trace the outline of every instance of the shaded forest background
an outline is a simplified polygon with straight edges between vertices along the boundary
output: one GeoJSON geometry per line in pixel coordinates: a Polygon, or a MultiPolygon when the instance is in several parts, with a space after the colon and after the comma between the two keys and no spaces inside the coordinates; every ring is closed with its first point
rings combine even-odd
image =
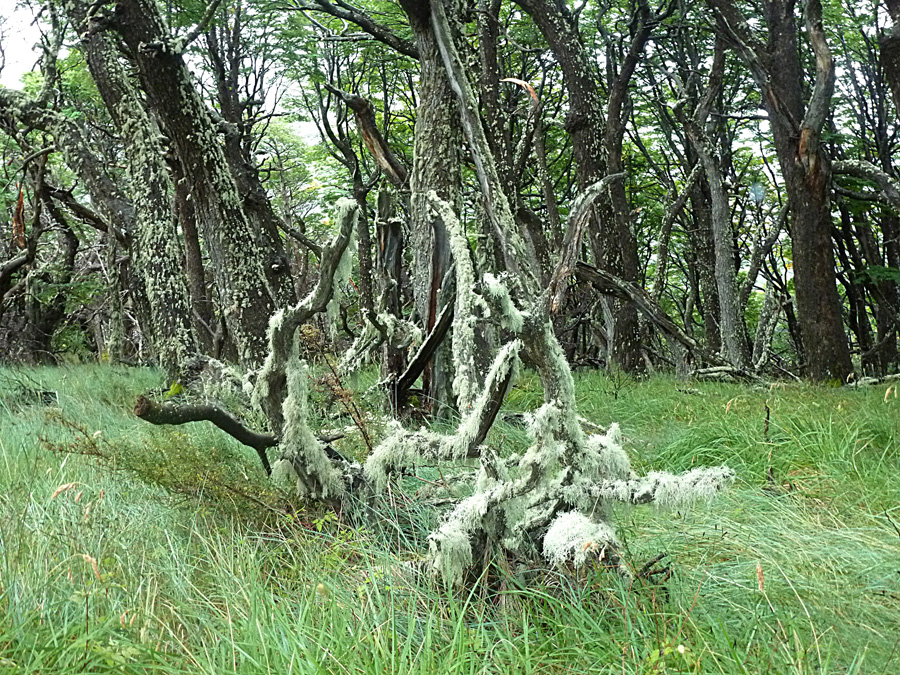
{"type": "MultiPolygon", "coordinates": [[[[3,199],[8,225],[0,284],[0,341],[5,359],[40,362],[71,358],[162,364],[174,376],[198,352],[257,368],[264,357],[269,317],[313,289],[336,198],[348,193],[360,208],[352,273],[336,280],[343,299],[332,304],[338,344],[385,342],[385,375],[403,375],[413,327],[428,336],[453,296],[452,239],[422,197],[432,189],[459,212],[478,273],[519,274],[519,264],[486,208],[473,159],[424,3],[167,3],[132,2],[34,6],[43,35],[40,68],[23,79],[23,89],[0,91],[3,137],[3,199]],[[387,330],[385,316],[411,330],[387,330]]],[[[503,2],[444,3],[479,107],[473,111],[498,169],[498,178],[538,269],[531,270],[543,288],[552,287],[553,326],[571,364],[633,372],[729,366],[742,372],[839,380],[897,370],[898,192],[893,156],[897,140],[895,3],[741,2],[503,2]],[[608,178],[582,228],[566,228],[575,197],[602,178],[608,178]]],[[[454,365],[448,337],[423,369],[422,404],[429,411],[453,406],[454,365]]]]}
{"type": "Polygon", "coordinates": [[[0,668],[141,670],[148,663],[170,672],[355,669],[361,672],[511,672],[676,671],[887,672],[897,653],[896,426],[900,260],[900,193],[894,161],[900,100],[900,2],[563,0],[465,1],[228,0],[193,2],[51,0],[19,4],[4,30],[35,14],[37,65],[16,88],[0,88],[1,197],[7,217],[0,268],[0,616],[0,668]],[[697,506],[733,486],[712,508],[697,506]]]}

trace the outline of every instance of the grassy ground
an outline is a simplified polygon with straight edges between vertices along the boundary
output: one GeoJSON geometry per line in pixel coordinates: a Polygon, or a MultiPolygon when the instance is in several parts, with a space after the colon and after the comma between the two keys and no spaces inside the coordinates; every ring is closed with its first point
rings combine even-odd
{"type": "MultiPolygon", "coordinates": [[[[266,484],[253,453],[203,425],[152,428],[129,415],[135,395],[159,384],[152,371],[83,366],[78,368],[0,370],[0,673],[654,673],[900,673],[900,450],[900,400],[883,386],[854,391],[791,385],[759,390],[720,384],[683,385],[662,377],[641,384],[584,374],[578,381],[583,415],[598,424],[621,423],[637,469],[686,469],[693,465],[727,463],[739,473],[734,490],[711,505],[683,514],[624,508],[617,514],[626,560],[637,568],[664,551],[673,574],[631,587],[615,575],[599,571],[575,578],[548,570],[541,584],[522,588],[513,569],[497,588],[452,593],[401,571],[425,549],[424,538],[435,516],[418,500],[395,493],[371,522],[357,526],[328,513],[292,507],[266,484]],[[42,402],[35,390],[59,391],[42,402]]],[[[509,408],[526,410],[540,399],[534,381],[526,376],[510,395],[509,408]]],[[[522,443],[522,431],[500,423],[489,440],[504,449],[522,443]]],[[[353,453],[359,441],[350,441],[342,450],[353,453]]]]}

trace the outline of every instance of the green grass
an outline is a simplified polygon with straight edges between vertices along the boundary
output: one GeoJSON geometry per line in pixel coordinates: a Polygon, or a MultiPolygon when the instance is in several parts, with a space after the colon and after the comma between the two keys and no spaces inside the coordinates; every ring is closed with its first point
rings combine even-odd
{"type": "MultiPolygon", "coordinates": [[[[268,486],[253,452],[205,425],[153,428],[129,414],[136,395],[160,384],[153,371],[83,366],[64,369],[0,369],[0,673],[654,673],[900,673],[900,452],[900,401],[880,387],[857,391],[790,385],[758,390],[727,384],[684,385],[663,377],[623,386],[595,373],[578,376],[581,413],[596,424],[621,423],[635,467],[646,470],[726,463],[739,473],[735,489],[712,504],[684,514],[622,508],[616,514],[626,560],[636,568],[665,550],[672,574],[630,588],[618,576],[600,571],[578,576],[509,569],[467,592],[447,591],[408,571],[426,548],[425,536],[437,517],[418,500],[395,492],[364,525],[294,504],[268,486]],[[43,405],[32,391],[59,391],[59,407],[43,405]]],[[[533,378],[527,374],[510,394],[509,409],[527,409],[541,400],[533,378]]],[[[525,442],[521,428],[500,422],[488,440],[505,450],[525,442]]],[[[348,439],[344,452],[359,452],[359,439],[348,439]]]]}

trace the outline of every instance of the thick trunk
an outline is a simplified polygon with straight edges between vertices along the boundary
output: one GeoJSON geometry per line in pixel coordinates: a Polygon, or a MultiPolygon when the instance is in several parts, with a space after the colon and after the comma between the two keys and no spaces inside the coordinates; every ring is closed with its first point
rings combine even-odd
{"type": "MultiPolygon", "coordinates": [[[[170,378],[177,380],[187,361],[198,351],[190,319],[190,305],[183,271],[184,256],[173,215],[171,182],[164,161],[164,152],[157,127],[146,111],[120,63],[115,47],[106,33],[88,31],[82,46],[93,78],[104,102],[122,137],[127,158],[131,192],[135,203],[134,249],[136,265],[143,277],[143,286],[150,310],[150,325],[143,328],[150,338],[160,364],[170,378]]],[[[83,24],[87,10],[87,5],[71,4],[70,16],[76,25],[83,24]]]]}
{"type": "Polygon", "coordinates": [[[805,351],[807,375],[816,380],[844,380],[852,369],[848,343],[844,332],[840,298],[837,291],[833,250],[831,235],[832,223],[830,204],[830,170],[827,159],[822,153],[816,153],[806,171],[794,161],[800,150],[797,139],[781,137],[779,155],[788,193],[792,217],[791,235],[798,320],[805,351]]]}
{"type": "MultiPolygon", "coordinates": [[[[224,26],[207,32],[208,53],[212,66],[223,124],[225,156],[243,205],[244,213],[261,250],[266,251],[269,258],[263,269],[277,306],[286,307],[296,302],[289,263],[279,229],[280,220],[269,199],[253,160],[254,136],[253,123],[246,120],[248,111],[257,101],[242,100],[241,93],[247,89],[240,85],[247,48],[244,42],[244,15],[239,2],[230,14],[231,26],[224,26]]],[[[262,82],[269,65],[264,60],[253,74],[261,98],[265,92],[262,82]]]]}
{"type": "Polygon", "coordinates": [[[888,9],[893,20],[893,28],[880,36],[880,42],[882,66],[890,87],[896,111],[900,111],[900,0],[887,0],[888,9]]]}
{"type": "Polygon", "coordinates": [[[768,41],[765,45],[756,40],[745,19],[732,0],[706,0],[716,11],[719,28],[748,64],[762,92],[764,105],[768,113],[780,166],[784,178],[791,216],[791,235],[798,320],[806,357],[806,374],[815,381],[845,380],[852,370],[849,347],[842,323],[842,304],[837,290],[831,234],[832,224],[830,209],[831,166],[819,139],[830,108],[834,85],[834,65],[822,25],[822,9],[820,0],[809,0],[805,6],[806,32],[815,56],[816,80],[811,96],[806,100],[794,0],[767,0],[765,21],[768,29],[768,41]]]}
{"type": "Polygon", "coordinates": [[[186,175],[200,228],[209,250],[228,331],[237,346],[239,361],[246,367],[257,367],[262,361],[267,349],[265,333],[269,318],[275,310],[277,293],[268,282],[266,266],[272,265],[274,252],[265,248],[244,213],[240,197],[210,116],[194,85],[177,40],[173,39],[164,23],[157,6],[149,0],[124,0],[116,5],[114,25],[135,58],[148,105],[160,119],[186,175]]]}
{"type": "MultiPolygon", "coordinates": [[[[443,222],[434,216],[426,197],[427,191],[434,190],[440,198],[457,208],[460,202],[462,137],[456,100],[445,73],[433,32],[429,24],[430,9],[427,3],[402,0],[401,5],[407,13],[416,38],[421,68],[417,93],[418,103],[415,130],[413,169],[410,176],[411,202],[410,242],[414,257],[412,285],[416,308],[422,320],[426,334],[431,332],[441,311],[454,297],[441,287],[451,267],[451,255],[447,230],[443,222]]],[[[426,401],[437,415],[444,415],[453,404],[452,380],[453,372],[451,348],[448,341],[439,347],[423,376],[426,401]]]]}

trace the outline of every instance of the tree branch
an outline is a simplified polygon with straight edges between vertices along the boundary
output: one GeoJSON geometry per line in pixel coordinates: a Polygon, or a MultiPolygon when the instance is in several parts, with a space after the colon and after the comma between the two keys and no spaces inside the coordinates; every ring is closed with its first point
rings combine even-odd
{"type": "Polygon", "coordinates": [[[326,0],[312,0],[304,5],[295,0],[294,9],[302,11],[320,11],[334,17],[354,24],[380,42],[400,53],[417,60],[419,59],[419,51],[412,42],[399,36],[386,26],[376,22],[368,15],[350,6],[346,3],[342,3],[340,7],[326,0]]]}
{"type": "Polygon", "coordinates": [[[208,421],[243,444],[255,449],[268,476],[272,472],[266,453],[267,448],[276,446],[279,442],[273,434],[256,432],[248,428],[236,418],[217,404],[193,404],[157,403],[144,396],[139,396],[134,407],[134,415],[148,422],[157,425],[179,425],[200,421],[208,421]]]}
{"type": "Polygon", "coordinates": [[[871,163],[863,160],[845,160],[834,162],[832,168],[833,174],[849,175],[859,179],[875,183],[880,188],[883,195],[894,208],[900,210],[900,183],[871,163]]]}
{"type": "Polygon", "coordinates": [[[181,53],[202,34],[205,32],[221,4],[222,0],[213,0],[207,8],[199,23],[183,37],[178,39],[177,44],[177,50],[181,53]]]}

